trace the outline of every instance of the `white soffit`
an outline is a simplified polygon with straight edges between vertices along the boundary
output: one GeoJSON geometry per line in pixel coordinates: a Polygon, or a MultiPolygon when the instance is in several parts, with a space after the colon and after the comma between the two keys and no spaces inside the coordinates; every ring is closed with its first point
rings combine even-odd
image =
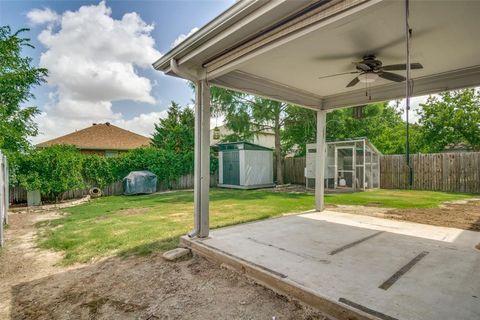
{"type": "MultiPolygon", "coordinates": [[[[317,79],[322,76],[355,70],[352,62],[360,60],[364,54],[375,54],[385,65],[405,62],[404,26],[404,1],[395,1],[387,0],[375,4],[293,40],[254,56],[250,59],[236,66],[236,70],[211,81],[220,85],[312,107],[322,98],[324,109],[365,103],[369,101],[365,96],[365,84],[359,84],[351,89],[344,86],[356,75],[346,75],[324,79],[317,79]],[[248,82],[252,77],[258,82],[268,83],[266,91],[262,94],[263,87],[248,82]],[[289,97],[290,91],[297,90],[300,97],[289,97]],[[239,75],[245,75],[245,82],[238,81],[239,75]],[[268,92],[277,89],[275,96],[268,92]]],[[[411,0],[410,25],[413,30],[412,45],[412,62],[421,62],[425,69],[411,71],[415,80],[414,94],[419,95],[447,89],[480,85],[480,44],[478,40],[480,28],[480,1],[458,0],[433,1],[411,0]]],[[[370,86],[372,101],[386,100],[401,97],[404,91],[404,83],[397,84],[381,79],[370,86]]],[[[404,75],[404,71],[394,71],[404,75]]]]}

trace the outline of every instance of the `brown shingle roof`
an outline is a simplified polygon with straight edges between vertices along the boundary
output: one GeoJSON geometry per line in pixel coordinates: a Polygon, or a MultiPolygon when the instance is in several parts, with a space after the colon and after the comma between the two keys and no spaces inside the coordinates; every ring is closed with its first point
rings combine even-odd
{"type": "Polygon", "coordinates": [[[118,127],[108,123],[102,124],[95,124],[90,127],[76,131],[72,133],[38,144],[37,147],[45,147],[57,144],[67,144],[74,145],[80,149],[111,150],[127,150],[149,145],[150,143],[150,139],[146,137],[118,127]]]}

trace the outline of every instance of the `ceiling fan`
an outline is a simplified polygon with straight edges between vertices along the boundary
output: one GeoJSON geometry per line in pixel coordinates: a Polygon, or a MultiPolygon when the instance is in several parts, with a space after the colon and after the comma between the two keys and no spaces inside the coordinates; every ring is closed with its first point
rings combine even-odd
{"type": "MultiPolygon", "coordinates": [[[[375,55],[371,54],[363,57],[361,61],[355,63],[356,71],[347,72],[331,75],[319,77],[320,79],[348,74],[359,74],[355,78],[348,83],[346,87],[352,87],[360,82],[365,83],[371,83],[375,81],[379,78],[382,78],[391,81],[398,82],[402,82],[406,80],[404,76],[387,71],[395,71],[406,70],[406,64],[398,64],[383,66],[382,62],[377,59],[375,55]]],[[[410,69],[421,69],[424,67],[419,63],[410,63],[410,69]]]]}

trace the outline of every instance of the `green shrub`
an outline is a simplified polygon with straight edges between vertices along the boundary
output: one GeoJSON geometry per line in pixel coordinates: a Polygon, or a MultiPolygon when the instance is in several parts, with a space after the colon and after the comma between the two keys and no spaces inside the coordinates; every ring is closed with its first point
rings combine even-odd
{"type": "Polygon", "coordinates": [[[83,158],[79,152],[75,147],[66,145],[56,145],[37,150],[25,155],[20,161],[19,178],[20,184],[27,190],[40,190],[43,196],[57,201],[60,194],[69,190],[81,189],[85,186],[82,174],[82,164],[83,158]]]}
{"type": "MultiPolygon", "coordinates": [[[[40,190],[43,197],[52,200],[58,200],[59,195],[67,191],[96,186],[102,188],[113,182],[121,180],[132,171],[148,170],[157,175],[158,181],[168,184],[182,176],[193,173],[193,151],[178,153],[172,150],[149,147],[136,149],[120,154],[116,157],[108,158],[95,155],[82,155],[74,146],[62,145],[57,145],[39,149],[23,155],[18,159],[18,182],[27,190],[40,190]]],[[[218,160],[211,156],[211,173],[215,172],[218,166],[218,160]]]]}
{"type": "Polygon", "coordinates": [[[115,179],[112,170],[111,158],[102,157],[97,155],[88,155],[84,156],[82,174],[85,182],[88,187],[97,186],[95,187],[103,188],[109,184],[115,182],[115,179]]]}

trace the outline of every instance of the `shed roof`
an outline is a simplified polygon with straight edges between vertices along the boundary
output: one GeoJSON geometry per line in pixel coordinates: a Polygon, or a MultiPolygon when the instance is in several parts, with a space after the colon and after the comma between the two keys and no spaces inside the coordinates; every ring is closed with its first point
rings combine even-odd
{"type": "Polygon", "coordinates": [[[146,137],[113,125],[107,122],[108,123],[94,124],[91,126],[57,138],[43,142],[37,145],[39,147],[45,147],[60,144],[66,144],[73,145],[80,149],[97,150],[128,150],[150,145],[150,139],[146,137]]]}
{"type": "Polygon", "coordinates": [[[237,141],[239,142],[234,142],[222,143],[218,144],[220,151],[231,150],[240,150],[238,149],[247,150],[257,150],[272,151],[273,149],[249,142],[243,141],[237,141]]]}

